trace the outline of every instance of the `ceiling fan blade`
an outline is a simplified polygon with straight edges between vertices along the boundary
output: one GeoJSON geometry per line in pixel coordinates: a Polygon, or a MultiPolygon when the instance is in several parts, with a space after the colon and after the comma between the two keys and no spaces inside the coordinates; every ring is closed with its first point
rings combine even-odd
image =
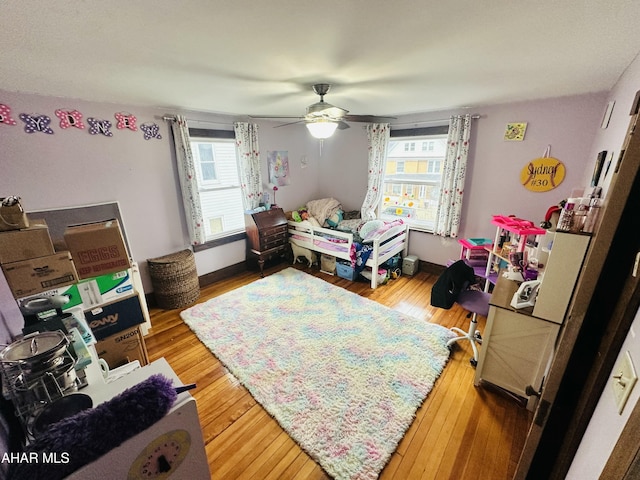
{"type": "Polygon", "coordinates": [[[323,117],[340,118],[347,114],[348,111],[339,107],[334,106],[323,101],[315,103],[309,106],[306,111],[308,117],[323,117]]]}
{"type": "Polygon", "coordinates": [[[347,123],[343,121],[339,121],[338,124],[337,129],[342,130],[344,130],[350,128],[350,127],[347,123]]]}
{"type": "Polygon", "coordinates": [[[254,119],[276,119],[274,120],[281,119],[304,119],[304,117],[298,116],[288,116],[268,115],[250,115],[247,117],[254,119]]]}
{"type": "MultiPolygon", "coordinates": [[[[306,121],[303,119],[301,119],[293,122],[291,122],[285,123],[277,125],[276,125],[272,128],[278,128],[291,125],[301,123],[306,121]]],[[[291,117],[290,117],[288,118],[293,118],[291,117]]]]}
{"type": "Polygon", "coordinates": [[[347,121],[357,122],[374,123],[387,123],[391,121],[396,119],[396,117],[390,117],[370,115],[346,115],[342,117],[342,120],[347,121]]]}

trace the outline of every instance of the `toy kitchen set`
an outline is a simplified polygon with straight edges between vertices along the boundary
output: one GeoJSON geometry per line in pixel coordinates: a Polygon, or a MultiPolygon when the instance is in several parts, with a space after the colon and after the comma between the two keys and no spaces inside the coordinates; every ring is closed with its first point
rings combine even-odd
{"type": "Polygon", "coordinates": [[[137,264],[132,262],[118,221],[112,219],[66,228],[64,232],[65,251],[56,250],[46,222],[42,220],[29,220],[25,217],[19,228],[0,227],[0,370],[3,407],[1,411],[0,426],[10,424],[13,428],[0,428],[0,458],[19,458],[15,440],[19,437],[20,448],[29,454],[60,455],[66,460],[57,465],[0,463],[0,477],[15,478],[39,477],[38,468],[46,468],[46,478],[158,478],[152,472],[165,478],[179,468],[181,478],[210,478],[195,401],[180,381],[164,359],[149,363],[144,341],[150,322],[137,264]],[[143,392],[146,383],[158,381],[158,377],[171,383],[163,394],[157,385],[147,386],[167,399],[167,409],[154,413],[153,398],[149,405],[149,415],[136,415],[120,430],[110,421],[111,436],[104,440],[105,431],[94,427],[112,409],[123,408],[122,401],[139,403],[149,402],[149,391],[143,392]],[[102,447],[93,449],[78,442],[99,439],[102,447]],[[169,442],[173,449],[170,453],[161,449],[169,442]],[[54,444],[63,450],[52,452],[49,446],[54,444]]]}
{"type": "Polygon", "coordinates": [[[534,409],[555,349],[555,345],[575,288],[592,236],[583,229],[571,229],[572,223],[561,224],[562,211],[554,213],[554,224],[545,225],[548,229],[537,227],[533,222],[509,216],[494,216],[491,223],[497,228],[494,239],[461,239],[462,257],[472,264],[477,276],[485,279],[485,291],[492,292],[474,382],[476,386],[486,381],[526,400],[528,409],[534,409]]]}

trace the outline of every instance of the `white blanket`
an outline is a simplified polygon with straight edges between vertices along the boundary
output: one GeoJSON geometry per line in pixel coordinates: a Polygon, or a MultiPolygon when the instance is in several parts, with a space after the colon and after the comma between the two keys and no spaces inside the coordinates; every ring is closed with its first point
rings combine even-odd
{"type": "Polygon", "coordinates": [[[338,209],[341,209],[341,205],[339,201],[333,198],[326,198],[324,199],[312,200],[307,203],[307,209],[310,215],[316,219],[320,224],[322,226],[326,226],[326,220],[332,216],[338,209]]]}

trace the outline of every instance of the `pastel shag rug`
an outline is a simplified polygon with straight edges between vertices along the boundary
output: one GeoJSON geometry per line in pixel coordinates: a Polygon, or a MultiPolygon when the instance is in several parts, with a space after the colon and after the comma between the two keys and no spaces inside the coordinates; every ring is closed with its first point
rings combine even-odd
{"type": "Polygon", "coordinates": [[[429,393],[448,360],[450,351],[445,343],[456,335],[441,326],[411,317],[295,269],[289,268],[185,310],[180,315],[198,337],[307,453],[319,463],[328,474],[337,479],[376,479],[412,422],[416,411],[429,393]]]}

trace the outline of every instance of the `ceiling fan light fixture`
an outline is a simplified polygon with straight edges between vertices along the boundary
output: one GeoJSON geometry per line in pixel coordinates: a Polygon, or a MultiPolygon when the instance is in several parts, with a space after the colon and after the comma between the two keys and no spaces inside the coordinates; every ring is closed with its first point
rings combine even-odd
{"type": "Polygon", "coordinates": [[[312,136],[318,139],[325,139],[331,137],[335,131],[338,125],[338,122],[333,121],[325,119],[318,119],[311,122],[306,123],[306,127],[307,127],[312,136]]]}

